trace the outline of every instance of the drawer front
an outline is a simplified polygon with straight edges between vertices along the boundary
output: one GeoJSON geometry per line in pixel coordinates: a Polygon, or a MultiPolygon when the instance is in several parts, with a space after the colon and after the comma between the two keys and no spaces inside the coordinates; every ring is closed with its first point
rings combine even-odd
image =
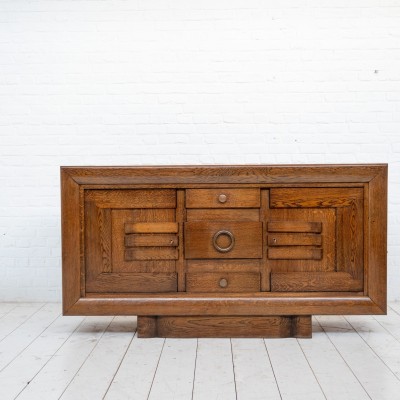
{"type": "Polygon", "coordinates": [[[260,273],[230,273],[222,272],[220,273],[188,273],[186,276],[186,291],[189,292],[255,292],[260,291],[260,273]]]}
{"type": "Polygon", "coordinates": [[[202,221],[191,221],[185,223],[185,259],[192,259],[221,258],[262,258],[262,222],[254,222],[218,221],[214,222],[202,221]]]}
{"type": "Polygon", "coordinates": [[[260,207],[260,190],[256,188],[244,189],[222,189],[190,189],[186,190],[186,207],[189,208],[256,208],[260,207]]]}

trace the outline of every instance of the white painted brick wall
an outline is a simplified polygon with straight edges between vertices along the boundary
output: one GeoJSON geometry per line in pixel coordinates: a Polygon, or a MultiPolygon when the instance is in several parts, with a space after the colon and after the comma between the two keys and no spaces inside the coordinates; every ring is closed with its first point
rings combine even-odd
{"type": "Polygon", "coordinates": [[[396,0],[125,0],[110,1],[91,0],[0,0],[0,300],[59,300],[61,292],[59,165],[253,163],[343,163],[388,162],[390,167],[389,208],[389,299],[400,299],[400,2],[396,0]]]}

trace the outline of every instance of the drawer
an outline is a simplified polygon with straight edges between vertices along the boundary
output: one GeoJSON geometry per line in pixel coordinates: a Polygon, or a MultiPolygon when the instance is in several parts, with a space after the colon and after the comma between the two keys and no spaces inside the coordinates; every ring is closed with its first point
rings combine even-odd
{"type": "Polygon", "coordinates": [[[256,208],[260,207],[260,190],[256,188],[242,189],[232,189],[228,188],[226,189],[223,188],[219,189],[186,189],[186,207],[189,208],[256,208]]]}
{"type": "Polygon", "coordinates": [[[220,273],[190,273],[186,274],[186,291],[189,292],[256,292],[260,291],[260,273],[228,273],[222,272],[220,273]]]}
{"type": "Polygon", "coordinates": [[[239,258],[243,259],[250,258],[262,258],[262,222],[239,221],[217,221],[213,222],[207,221],[191,221],[185,223],[185,259],[192,259],[221,258],[239,258]]]}

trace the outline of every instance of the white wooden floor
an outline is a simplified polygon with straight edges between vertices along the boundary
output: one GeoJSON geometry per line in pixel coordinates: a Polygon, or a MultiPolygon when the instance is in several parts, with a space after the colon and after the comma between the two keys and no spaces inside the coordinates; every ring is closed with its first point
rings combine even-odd
{"type": "Polygon", "coordinates": [[[379,399],[400,400],[400,303],[392,303],[387,316],[313,317],[313,339],[136,339],[136,317],[62,317],[60,304],[30,304],[0,303],[0,400],[15,399],[71,399],[75,400],[92,399],[210,400],[303,399],[307,400],[324,399],[346,400],[379,399]]]}

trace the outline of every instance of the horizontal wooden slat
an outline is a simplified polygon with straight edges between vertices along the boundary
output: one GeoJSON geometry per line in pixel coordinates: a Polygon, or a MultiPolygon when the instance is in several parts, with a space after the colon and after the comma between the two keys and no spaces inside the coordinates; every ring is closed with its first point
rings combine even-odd
{"type": "Polygon", "coordinates": [[[178,236],[173,234],[129,234],[125,236],[125,247],[139,247],[160,246],[178,246],[178,236]]]}
{"type": "Polygon", "coordinates": [[[317,233],[321,233],[322,229],[322,222],[293,221],[287,221],[281,220],[283,221],[272,221],[268,222],[267,228],[268,232],[292,232],[317,233]]]}
{"type": "Polygon", "coordinates": [[[127,248],[125,251],[125,261],[144,260],[174,260],[178,259],[178,249],[175,247],[135,247],[133,248],[127,248]]]}
{"type": "Polygon", "coordinates": [[[336,295],[334,299],[325,293],[314,296],[312,292],[298,296],[297,293],[284,294],[284,296],[272,297],[266,291],[238,297],[238,293],[228,293],[222,297],[220,293],[188,293],[185,298],[181,294],[171,293],[160,295],[135,295],[130,297],[122,293],[121,297],[107,298],[95,295],[80,299],[66,311],[65,315],[169,315],[173,316],[180,315],[184,316],[193,315],[262,315],[297,315],[300,309],[303,314],[310,314],[327,315],[332,314],[332,306],[335,306],[334,310],[335,314],[385,314],[385,310],[383,310],[368,297],[357,294],[351,295],[345,293],[336,295]]]}
{"type": "Polygon", "coordinates": [[[324,291],[359,291],[363,289],[363,282],[360,280],[354,280],[350,274],[343,272],[284,272],[280,273],[271,273],[271,291],[289,292],[324,291]]]}
{"type": "Polygon", "coordinates": [[[222,272],[218,273],[190,273],[186,274],[186,288],[187,292],[251,292],[260,290],[260,274],[256,273],[233,273],[222,272]],[[225,279],[227,283],[226,287],[220,287],[220,280],[225,279]]]}
{"type": "Polygon", "coordinates": [[[96,279],[86,283],[86,292],[105,293],[146,293],[169,292],[176,292],[177,288],[177,273],[106,273],[98,275],[96,279]]]}
{"type": "Polygon", "coordinates": [[[186,207],[189,208],[256,208],[260,206],[260,190],[256,188],[241,189],[220,188],[222,189],[190,189],[186,190],[186,207]],[[220,195],[225,196],[225,201],[221,203],[220,199],[220,195]]]}
{"type": "Polygon", "coordinates": [[[277,233],[273,234],[268,234],[268,246],[307,246],[311,245],[316,246],[320,246],[322,243],[322,236],[318,234],[296,233],[277,233]]]}
{"type": "Polygon", "coordinates": [[[85,190],[85,201],[91,201],[95,202],[97,207],[102,208],[153,208],[176,208],[176,191],[172,189],[125,189],[127,190],[119,189],[108,190],[100,189],[98,190],[85,190]]]}
{"type": "Polygon", "coordinates": [[[132,233],[178,233],[179,228],[178,223],[174,222],[138,222],[136,223],[125,223],[125,233],[129,234],[132,233]]]}
{"type": "Polygon", "coordinates": [[[280,189],[270,189],[270,208],[310,208],[315,207],[319,208],[324,207],[345,207],[349,206],[357,199],[362,199],[363,195],[363,188],[284,188],[280,189]]]}
{"type": "Polygon", "coordinates": [[[194,273],[215,272],[247,272],[260,273],[260,260],[254,259],[237,259],[239,260],[231,259],[227,260],[221,259],[209,259],[203,260],[196,259],[192,260],[186,260],[186,271],[194,273]]]}
{"type": "Polygon", "coordinates": [[[79,184],[94,185],[116,185],[149,184],[153,185],[182,184],[241,184],[293,184],[310,184],[314,183],[328,185],[332,183],[347,183],[352,184],[360,182],[369,182],[387,168],[387,164],[341,165],[331,165],[304,164],[302,165],[227,165],[205,166],[145,166],[123,167],[116,166],[112,167],[62,167],[63,173],[71,176],[73,180],[79,184]]]}
{"type": "Polygon", "coordinates": [[[318,260],[322,259],[322,249],[320,248],[307,247],[297,246],[285,246],[281,247],[276,247],[268,248],[268,258],[271,259],[294,260],[318,260]]]}
{"type": "Polygon", "coordinates": [[[259,216],[260,212],[259,209],[187,209],[187,221],[200,220],[225,220],[248,221],[259,221],[260,217],[259,216]]]}

